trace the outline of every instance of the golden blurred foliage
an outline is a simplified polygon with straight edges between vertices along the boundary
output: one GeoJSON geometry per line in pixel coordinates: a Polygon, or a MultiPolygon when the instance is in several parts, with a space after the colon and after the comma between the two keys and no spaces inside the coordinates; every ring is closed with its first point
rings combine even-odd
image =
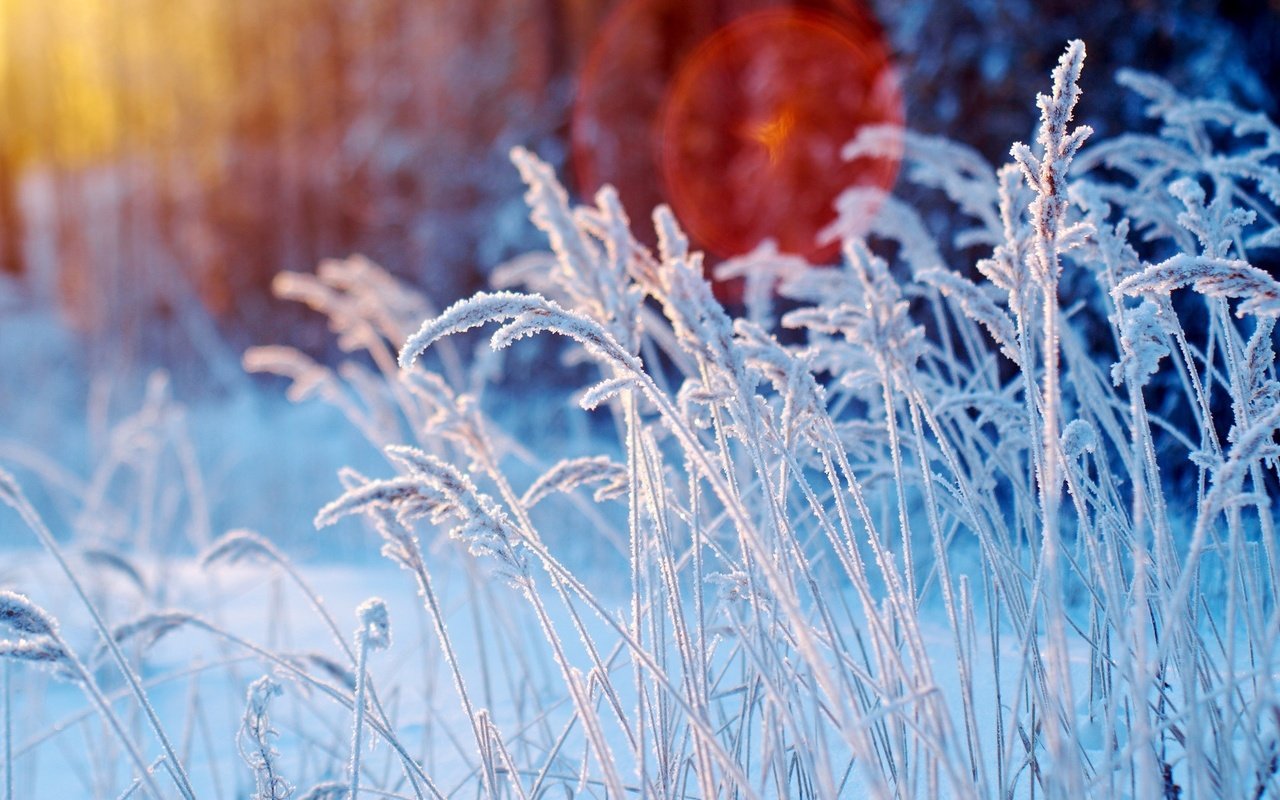
{"type": "Polygon", "coordinates": [[[21,167],[35,161],[72,169],[139,149],[180,146],[189,151],[212,151],[231,119],[227,102],[231,87],[228,65],[231,4],[218,0],[120,0],[111,3],[94,0],[0,0],[0,84],[4,91],[2,139],[6,157],[21,167]]]}
{"type": "Polygon", "coordinates": [[[135,337],[156,316],[174,315],[184,293],[197,297],[208,310],[238,325],[268,319],[266,283],[280,269],[310,270],[320,259],[364,252],[446,298],[461,291],[478,264],[495,259],[483,240],[494,209],[520,195],[517,177],[504,158],[507,147],[554,136],[567,101],[552,99],[556,78],[571,74],[606,0],[0,0],[0,270],[35,276],[79,328],[135,337]]]}

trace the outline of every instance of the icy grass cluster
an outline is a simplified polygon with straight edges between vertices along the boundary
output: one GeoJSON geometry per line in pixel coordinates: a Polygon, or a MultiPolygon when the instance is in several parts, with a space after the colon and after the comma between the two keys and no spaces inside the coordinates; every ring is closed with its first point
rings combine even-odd
{"type": "MultiPolygon", "coordinates": [[[[350,641],[287,557],[255,534],[235,531],[211,545],[205,565],[252,560],[271,564],[300,588],[337,643],[337,655],[279,653],[192,615],[154,614],[111,631],[93,614],[120,671],[134,670],[118,643],[191,627],[253,654],[290,683],[263,678],[251,686],[238,742],[260,798],[289,796],[299,755],[277,745],[280,694],[323,698],[349,715],[347,744],[322,731],[294,731],[324,767],[307,796],[665,797],[1259,797],[1280,791],[1280,697],[1276,693],[1279,564],[1273,515],[1280,417],[1272,341],[1280,284],[1250,261],[1280,246],[1280,128],[1225,104],[1185,99],[1153,77],[1124,73],[1162,129],[1084,146],[1089,129],[1072,126],[1085,47],[1070,44],[1040,102],[1040,137],[997,171],[957,145],[907,134],[907,179],[945,193],[966,225],[948,249],[982,252],[976,281],[945,263],[923,220],[903,202],[851,189],[826,235],[844,240],[844,266],[819,269],[766,246],[718,270],[747,280],[747,315],[734,321],[715,301],[697,254],[668,210],[657,209],[658,252],[639,245],[612,189],[575,208],[548,167],[521,149],[512,154],[553,253],[519,259],[495,278],[499,289],[435,313],[365,260],[324,263],[317,276],[281,275],[276,290],[327,315],[351,359],[332,371],[285,347],[256,348],[245,365],[292,378],[291,397],[318,395],[339,406],[386,454],[391,476],[340,475],[346,491],[317,515],[321,527],[361,515],[416,584],[434,649],[414,654],[389,686],[374,678],[373,656],[396,658],[385,604],[366,602],[350,641]],[[618,436],[595,453],[547,463],[502,433],[481,402],[491,361],[468,369],[449,337],[494,324],[493,349],[552,332],[600,373],[579,397],[583,412],[611,422],[618,436]],[[431,728],[454,743],[448,763],[423,757],[387,699],[429,685],[440,663],[452,686],[429,689],[429,707],[461,709],[460,725],[431,728]],[[558,553],[568,535],[618,542],[618,558],[582,566],[558,553]],[[466,585],[463,612],[442,595],[441,583],[466,585]],[[376,773],[366,767],[370,740],[390,757],[376,773]],[[773,326],[798,330],[803,345],[782,344],[773,326]],[[859,235],[869,206],[880,205],[866,240],[859,235]]],[[[96,684],[51,621],[21,596],[1,595],[0,622],[27,638],[2,643],[8,658],[67,662],[92,696],[96,684]]],[[[139,772],[133,791],[192,793],[159,718],[151,711],[166,787],[123,727],[116,727],[139,772]]],[[[885,154],[895,135],[872,129],[847,148],[848,158],[885,154]]],[[[57,546],[11,482],[0,494],[25,515],[56,555],[57,546]]]]}

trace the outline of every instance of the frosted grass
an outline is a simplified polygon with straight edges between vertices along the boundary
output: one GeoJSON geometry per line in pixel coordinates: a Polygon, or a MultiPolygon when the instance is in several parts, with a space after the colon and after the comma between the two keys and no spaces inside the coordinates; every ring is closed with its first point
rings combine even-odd
{"type": "MultiPolygon", "coordinates": [[[[1279,286],[1261,266],[1280,238],[1280,132],[1272,122],[1221,103],[1184,98],[1154,76],[1122,75],[1162,128],[1096,142],[1076,124],[1085,46],[1072,41],[1039,99],[1038,137],[995,168],[961,146],[914,134],[869,129],[843,152],[849,158],[905,155],[907,179],[950,199],[953,229],[941,232],[905,202],[849,189],[824,236],[842,241],[842,265],[814,267],[767,244],[719,269],[747,281],[747,317],[733,320],[714,299],[702,261],[668,208],[653,211],[658,249],[645,248],[612,189],[576,207],[547,165],[525,150],[513,151],[535,222],[552,246],[498,271],[495,287],[437,313],[367,260],[325,262],[315,275],[281,275],[275,291],[327,315],[347,360],[332,368],[277,344],[249,351],[245,367],[288,377],[290,398],[328,401],[385,457],[376,475],[343,469],[333,497],[314,517],[321,533],[359,518],[393,569],[348,570],[335,603],[285,551],[254,531],[199,532],[200,560],[170,563],[192,583],[168,598],[149,558],[94,544],[73,564],[11,479],[0,488],[77,587],[98,638],[86,667],[35,600],[0,592],[7,722],[16,684],[24,709],[44,696],[68,703],[40,669],[65,665],[93,703],[21,744],[6,736],[6,786],[73,728],[104,747],[72,765],[95,796],[498,797],[1262,797],[1280,790],[1280,716],[1275,683],[1280,569],[1273,515],[1280,407],[1273,338],[1279,286]],[[519,388],[491,386],[502,353],[526,346],[591,367],[586,387],[561,401],[593,435],[537,452],[504,430],[502,402],[523,402],[519,388]],[[159,685],[187,681],[185,698],[150,702],[159,685]],[[357,608],[358,632],[350,637],[331,608],[357,608]],[[882,209],[864,240],[855,217],[873,205],[882,209]]],[[[159,398],[118,436],[118,454],[169,419],[159,398]]],[[[112,481],[86,493],[86,508],[104,507],[112,481]]],[[[204,504],[198,475],[182,482],[204,504]]]]}

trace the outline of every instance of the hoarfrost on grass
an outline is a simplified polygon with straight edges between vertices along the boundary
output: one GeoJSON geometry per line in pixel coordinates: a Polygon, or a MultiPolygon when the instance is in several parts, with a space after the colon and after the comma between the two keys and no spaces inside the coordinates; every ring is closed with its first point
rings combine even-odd
{"type": "MultiPolygon", "coordinates": [[[[955,206],[950,242],[934,241],[923,218],[903,201],[852,186],[824,236],[842,241],[841,266],[814,266],[767,243],[718,270],[746,280],[747,319],[733,320],[716,301],[699,254],[667,207],[653,211],[657,251],[642,246],[612,189],[576,207],[547,164],[521,148],[511,153],[551,251],[508,264],[495,288],[437,312],[366,259],[324,262],[314,275],[282,274],[275,292],[326,315],[345,357],[333,367],[278,345],[251,349],[244,367],[288,377],[290,399],[318,398],[339,408],[382,458],[379,468],[344,469],[314,523],[325,531],[358,517],[375,533],[422,615],[400,615],[393,586],[354,587],[340,597],[359,625],[352,636],[284,548],[247,529],[196,538],[206,585],[257,574],[270,593],[249,619],[222,626],[214,609],[168,610],[172,578],[100,537],[71,561],[12,476],[0,469],[0,500],[17,510],[84,603],[97,637],[86,664],[41,607],[17,592],[0,591],[0,658],[25,687],[39,685],[28,661],[65,675],[107,725],[83,731],[125,754],[126,771],[98,770],[113,793],[193,794],[186,765],[196,744],[238,743],[241,785],[257,797],[480,796],[827,797],[1080,797],[1262,796],[1279,791],[1280,728],[1271,713],[1280,563],[1273,517],[1280,451],[1274,333],[1280,290],[1255,253],[1276,243],[1280,134],[1265,117],[1181,95],[1155,77],[1123,74],[1162,129],[1093,142],[1087,126],[1074,125],[1085,46],[1070,42],[1040,97],[1038,137],[998,168],[946,140],[882,128],[863,130],[845,158],[903,157],[906,180],[944,193],[955,206]],[[531,339],[574,352],[596,372],[573,398],[593,439],[547,453],[502,430],[502,403],[529,399],[490,384],[491,364],[462,355],[459,336],[492,324],[495,351],[531,339]],[[239,732],[205,733],[225,685],[236,686],[239,732]],[[163,681],[191,677],[187,703],[152,704],[163,681]],[[122,702],[142,710],[148,728],[123,724],[122,702]],[[246,686],[243,660],[272,672],[246,686]],[[83,573],[128,595],[86,590],[83,573]],[[304,643],[289,638],[299,618],[312,623],[304,643]],[[864,240],[856,218],[879,208],[864,240]],[[978,247],[974,264],[943,262],[978,247]],[[287,613],[297,591],[306,614],[287,613]]],[[[182,419],[158,383],[142,411],[118,431],[113,452],[144,466],[182,419]]],[[[216,763],[198,774],[224,796],[235,793],[216,763]]],[[[107,468],[90,505],[118,489],[107,468]]]]}

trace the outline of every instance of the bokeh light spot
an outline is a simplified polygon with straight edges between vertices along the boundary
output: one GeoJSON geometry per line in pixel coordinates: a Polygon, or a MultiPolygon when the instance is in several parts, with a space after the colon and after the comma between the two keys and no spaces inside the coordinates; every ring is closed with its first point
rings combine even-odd
{"type": "Polygon", "coordinates": [[[878,42],[855,38],[856,31],[827,15],[791,10],[769,10],[748,15],[719,30],[686,61],[672,85],[663,114],[661,168],[667,194],[678,216],[701,245],[722,256],[742,254],[769,237],[783,250],[820,261],[834,257],[834,244],[818,245],[817,233],[834,219],[833,201],[844,188],[856,185],[890,189],[898,166],[890,161],[844,162],[839,151],[866,124],[901,123],[901,100],[884,47],[878,42]]]}
{"type": "MultiPolygon", "coordinates": [[[[696,244],[719,258],[741,255],[769,237],[783,250],[820,263],[836,259],[836,245],[816,242],[818,232],[835,218],[835,197],[849,186],[892,187],[899,166],[893,158],[844,162],[839,151],[865,124],[903,124],[903,101],[883,33],[871,14],[854,0],[799,6],[763,0],[735,0],[719,3],[684,0],[630,0],[620,5],[601,29],[582,72],[571,131],[572,167],[578,190],[588,197],[605,182],[615,185],[633,218],[644,218],[657,203],[670,203],[696,244]]],[[[736,292],[717,287],[723,297],[734,299],[736,292]]]]}

